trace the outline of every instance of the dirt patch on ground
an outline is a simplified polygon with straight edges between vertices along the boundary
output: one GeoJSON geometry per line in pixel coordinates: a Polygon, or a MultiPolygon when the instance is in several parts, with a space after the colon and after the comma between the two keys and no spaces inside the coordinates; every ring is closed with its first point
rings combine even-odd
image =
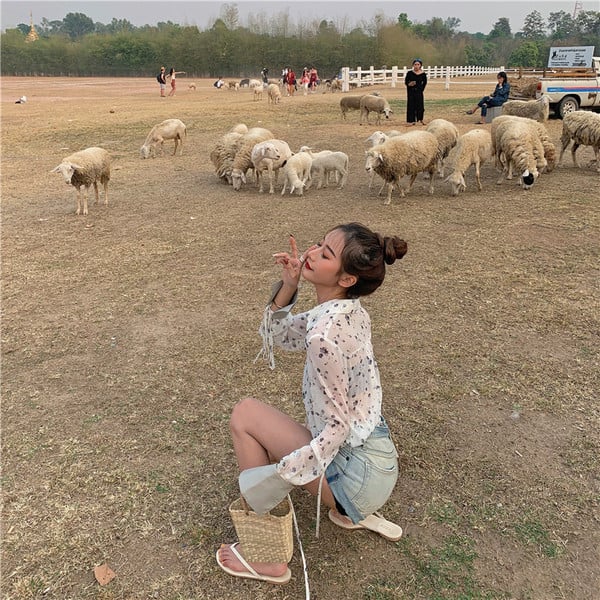
{"type": "MultiPolygon", "coordinates": [[[[277,274],[270,255],[284,247],[290,231],[305,248],[335,223],[357,219],[384,233],[400,233],[410,249],[401,267],[390,270],[385,286],[365,302],[373,321],[374,341],[383,379],[385,412],[400,451],[402,472],[386,513],[405,528],[404,540],[394,545],[365,532],[347,533],[323,519],[320,539],[314,537],[315,502],[305,494],[294,493],[314,599],[456,598],[595,599],[600,586],[598,450],[599,326],[599,180],[594,168],[574,169],[569,157],[526,192],[507,180],[498,185],[493,165],[483,166],[481,194],[468,173],[468,190],[456,199],[439,179],[432,197],[422,177],[405,199],[395,194],[389,207],[368,186],[363,167],[365,140],[378,126],[359,126],[357,112],[340,121],[337,93],[283,98],[279,106],[253,101],[250,91],[215,90],[211,81],[198,81],[194,92],[183,77],[175,98],[160,99],[154,80],[2,78],[2,286],[3,596],[7,598],[162,598],[304,598],[302,565],[297,551],[292,561],[293,581],[284,588],[236,580],[220,572],[213,558],[219,543],[235,539],[226,508],[236,495],[236,467],[227,428],[232,405],[247,394],[260,397],[301,418],[299,357],[278,353],[275,372],[253,360],[259,348],[257,328],[268,287],[277,274]],[[301,145],[342,150],[351,156],[347,188],[311,190],[302,197],[261,194],[250,184],[238,193],[217,181],[208,155],[217,139],[237,122],[267,127],[297,150],[301,145]],[[94,144],[107,148],[114,157],[109,206],[91,204],[88,217],[74,215],[74,191],[49,171],[71,152],[94,144]],[[140,160],[139,149],[152,125],[172,116],[189,126],[183,156],[140,160]],[[103,589],[93,580],[93,567],[106,561],[117,578],[103,589]],[[23,94],[27,104],[13,104],[23,94]]],[[[463,132],[477,126],[465,110],[496,83],[486,79],[431,83],[426,92],[427,118],[447,118],[463,132]]],[[[384,130],[404,127],[404,90],[379,86],[395,110],[384,130]]],[[[557,144],[562,122],[552,119],[546,126],[557,144]]],[[[582,166],[594,157],[589,147],[580,149],[582,166]]],[[[301,293],[300,308],[314,301],[306,287],[301,293]]]]}

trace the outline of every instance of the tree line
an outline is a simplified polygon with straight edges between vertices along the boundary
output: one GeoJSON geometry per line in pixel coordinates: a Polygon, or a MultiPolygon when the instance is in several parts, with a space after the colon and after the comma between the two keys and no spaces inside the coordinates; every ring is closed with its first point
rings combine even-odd
{"type": "Polygon", "coordinates": [[[167,22],[137,27],[126,20],[113,19],[110,24],[97,23],[82,13],[68,13],[61,21],[49,21],[44,18],[34,27],[39,37],[36,41],[28,41],[31,26],[24,23],[5,31],[0,37],[1,75],[92,76],[150,76],[158,72],[159,65],[174,66],[194,77],[231,77],[256,76],[266,66],[272,76],[277,76],[282,68],[289,65],[295,68],[317,66],[322,77],[332,77],[344,66],[409,66],[416,53],[428,65],[463,65],[521,67],[545,67],[551,46],[594,46],[600,50],[600,11],[581,11],[574,17],[565,11],[551,12],[545,19],[537,9],[528,14],[521,31],[513,33],[508,18],[500,17],[488,34],[460,32],[460,19],[436,17],[422,23],[410,21],[404,12],[394,20],[377,13],[371,20],[350,28],[346,19],[338,22],[323,20],[293,24],[286,12],[267,17],[263,14],[248,16],[247,23],[241,25],[236,4],[224,4],[219,17],[206,29],[167,22]]]}

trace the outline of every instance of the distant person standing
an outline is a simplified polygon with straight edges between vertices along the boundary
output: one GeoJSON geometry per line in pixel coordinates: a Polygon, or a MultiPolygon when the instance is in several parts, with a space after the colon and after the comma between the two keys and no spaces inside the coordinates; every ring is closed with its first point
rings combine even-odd
{"type": "Polygon", "coordinates": [[[176,91],[176,75],[181,74],[185,74],[185,72],[183,71],[176,71],[174,67],[171,67],[171,68],[167,77],[171,79],[171,89],[168,95],[170,96],[174,96],[176,91]]]}
{"type": "Polygon", "coordinates": [[[412,70],[408,71],[405,77],[405,84],[407,88],[407,125],[414,126],[418,122],[424,125],[424,91],[427,84],[427,75],[422,69],[422,60],[416,57],[412,64],[412,70]]]}
{"type": "Polygon", "coordinates": [[[157,76],[157,80],[159,84],[160,88],[160,96],[163,97],[167,97],[165,96],[166,86],[166,71],[164,66],[161,66],[160,72],[157,76]]]}
{"type": "Polygon", "coordinates": [[[295,73],[291,67],[288,67],[286,76],[287,82],[288,95],[293,96],[295,91],[296,85],[296,77],[295,73]]]}

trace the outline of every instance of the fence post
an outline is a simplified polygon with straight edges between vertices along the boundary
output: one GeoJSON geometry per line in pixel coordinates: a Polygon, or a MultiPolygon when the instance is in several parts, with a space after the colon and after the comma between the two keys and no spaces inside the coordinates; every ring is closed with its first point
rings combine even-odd
{"type": "Polygon", "coordinates": [[[398,77],[398,67],[393,65],[392,69],[391,82],[391,87],[395,89],[396,85],[398,77]]]}
{"type": "Polygon", "coordinates": [[[450,73],[451,69],[448,65],[446,68],[445,66],[445,84],[444,88],[445,90],[449,90],[450,88],[450,73]]]}
{"type": "Polygon", "coordinates": [[[342,70],[342,92],[348,92],[349,90],[349,81],[350,77],[349,73],[350,71],[349,67],[343,67],[342,70]]]}
{"type": "Polygon", "coordinates": [[[357,87],[359,88],[361,87],[362,75],[362,69],[359,65],[357,68],[357,87]]]}

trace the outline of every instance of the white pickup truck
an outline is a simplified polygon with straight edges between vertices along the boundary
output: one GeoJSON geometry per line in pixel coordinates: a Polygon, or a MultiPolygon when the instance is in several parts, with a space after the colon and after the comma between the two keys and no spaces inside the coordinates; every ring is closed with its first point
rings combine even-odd
{"type": "Polygon", "coordinates": [[[582,109],[600,110],[600,57],[593,57],[591,69],[584,71],[571,71],[556,72],[541,78],[537,85],[536,95],[538,99],[543,95],[548,97],[550,101],[550,108],[561,118],[568,113],[582,109]]]}

